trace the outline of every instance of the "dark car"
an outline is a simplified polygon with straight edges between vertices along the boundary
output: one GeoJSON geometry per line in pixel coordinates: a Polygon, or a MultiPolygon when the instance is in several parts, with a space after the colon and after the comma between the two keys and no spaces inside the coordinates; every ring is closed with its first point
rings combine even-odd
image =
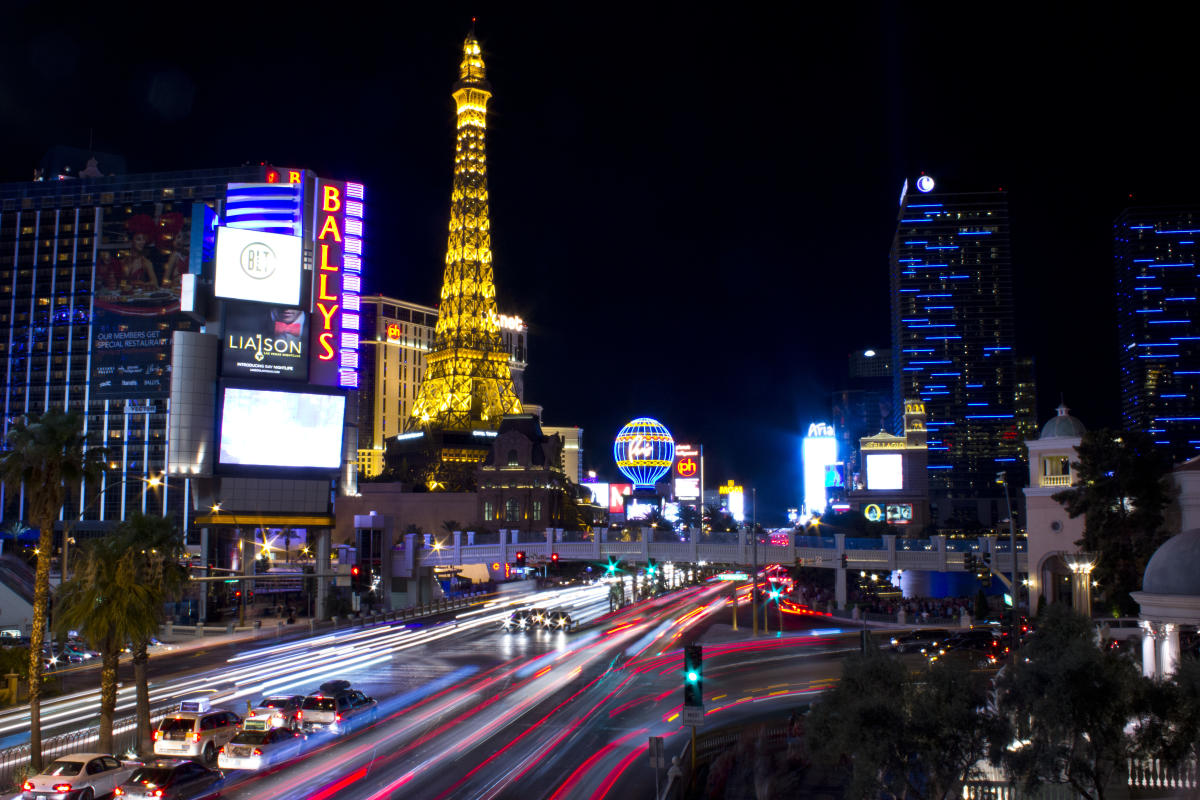
{"type": "Polygon", "coordinates": [[[936,647],[930,646],[922,650],[928,657],[931,663],[940,660],[960,660],[975,668],[996,665],[1007,651],[1000,639],[990,627],[985,627],[958,632],[936,647]]]}
{"type": "Polygon", "coordinates": [[[945,640],[951,635],[947,629],[920,629],[896,636],[891,639],[891,649],[895,652],[902,653],[919,651],[923,648],[934,647],[945,640]]]}
{"type": "Polygon", "coordinates": [[[142,800],[181,800],[206,796],[224,779],[221,773],[190,760],[160,759],[149,762],[134,771],[127,781],[115,789],[114,796],[142,800]]]}
{"type": "Polygon", "coordinates": [[[527,609],[518,609],[510,613],[501,623],[501,629],[505,631],[528,631],[532,626],[532,618],[531,611],[527,609]]]}

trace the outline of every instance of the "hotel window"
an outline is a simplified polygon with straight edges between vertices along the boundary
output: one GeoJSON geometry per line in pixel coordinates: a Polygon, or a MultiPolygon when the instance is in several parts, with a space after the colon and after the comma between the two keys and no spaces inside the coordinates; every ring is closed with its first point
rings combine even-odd
{"type": "Polygon", "coordinates": [[[520,520],[520,504],[518,500],[514,498],[510,498],[505,505],[505,522],[516,522],[520,520]]]}
{"type": "Polygon", "coordinates": [[[531,518],[535,521],[540,521],[542,518],[542,502],[538,500],[532,501],[532,511],[531,518]]]}
{"type": "Polygon", "coordinates": [[[483,506],[483,517],[485,520],[489,520],[493,518],[493,513],[494,509],[493,505],[491,501],[484,501],[483,506]]]}

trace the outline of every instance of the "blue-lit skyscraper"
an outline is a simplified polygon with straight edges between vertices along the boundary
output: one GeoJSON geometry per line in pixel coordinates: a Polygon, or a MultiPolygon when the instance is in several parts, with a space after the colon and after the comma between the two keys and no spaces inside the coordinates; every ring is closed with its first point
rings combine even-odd
{"type": "Polygon", "coordinates": [[[1197,317],[1200,276],[1196,267],[1196,241],[1200,239],[1200,206],[1128,208],[1114,221],[1114,250],[1119,357],[1123,424],[1127,429],[1147,432],[1178,461],[1193,457],[1200,451],[1200,330],[1197,317]]]}
{"type": "Polygon", "coordinates": [[[995,494],[997,470],[1014,470],[1021,455],[1021,442],[1036,422],[1025,417],[1034,404],[1017,402],[1018,383],[1028,392],[1028,383],[1020,378],[1015,352],[1014,313],[1007,196],[1003,191],[964,193],[941,192],[928,175],[911,184],[905,182],[890,259],[894,409],[903,409],[904,398],[921,398],[927,411],[930,494],[966,497],[995,494]]]}

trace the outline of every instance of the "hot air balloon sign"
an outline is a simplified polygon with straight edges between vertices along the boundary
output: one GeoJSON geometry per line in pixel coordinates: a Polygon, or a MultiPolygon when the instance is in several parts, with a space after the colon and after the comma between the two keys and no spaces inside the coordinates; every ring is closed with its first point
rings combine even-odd
{"type": "Polygon", "coordinates": [[[635,489],[652,488],[672,467],[675,450],[675,441],[667,428],[655,419],[643,417],[632,420],[619,431],[614,443],[614,456],[618,469],[634,483],[635,489]]]}

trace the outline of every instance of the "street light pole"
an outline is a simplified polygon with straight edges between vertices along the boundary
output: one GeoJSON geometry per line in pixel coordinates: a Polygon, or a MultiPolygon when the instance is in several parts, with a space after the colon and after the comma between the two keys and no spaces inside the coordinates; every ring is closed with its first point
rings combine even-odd
{"type": "Polygon", "coordinates": [[[756,519],[756,488],[752,488],[753,507],[752,512],[752,522],[750,534],[752,541],[752,602],[751,609],[753,622],[752,627],[752,635],[757,637],[758,629],[758,573],[756,519]]]}
{"type": "MultiPolygon", "coordinates": [[[[1017,647],[1018,626],[1016,621],[1019,595],[1019,587],[1017,573],[1017,555],[1015,533],[1015,523],[1013,515],[1006,472],[1001,471],[998,475],[1004,489],[1010,532],[1010,555],[1012,560],[1011,565],[1012,607],[1010,621],[1010,651],[1015,654],[1017,647]]],[[[1090,609],[1084,612],[1090,614],[1090,609]]]]}

